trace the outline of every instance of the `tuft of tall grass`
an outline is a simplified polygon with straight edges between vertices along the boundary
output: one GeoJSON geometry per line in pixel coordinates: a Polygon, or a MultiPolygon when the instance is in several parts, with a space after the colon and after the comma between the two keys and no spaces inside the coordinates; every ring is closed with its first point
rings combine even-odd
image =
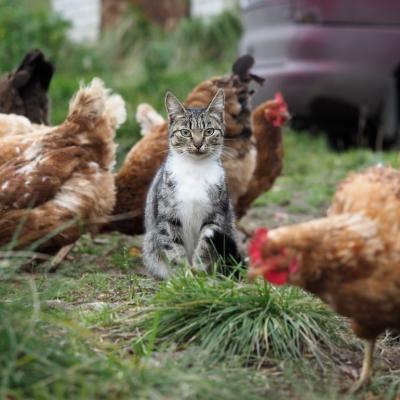
{"type": "Polygon", "coordinates": [[[343,321],[317,299],[297,288],[291,287],[275,288],[264,282],[249,283],[235,280],[229,277],[194,276],[189,272],[178,275],[162,285],[158,292],[144,309],[139,314],[137,324],[143,335],[135,342],[137,350],[150,352],[153,346],[174,344],[181,348],[186,348],[194,343],[207,350],[217,361],[232,356],[241,358],[245,363],[254,362],[261,362],[266,358],[299,359],[306,354],[316,358],[322,366],[327,359],[327,355],[334,351],[338,344],[344,344],[347,330],[343,321]]]}

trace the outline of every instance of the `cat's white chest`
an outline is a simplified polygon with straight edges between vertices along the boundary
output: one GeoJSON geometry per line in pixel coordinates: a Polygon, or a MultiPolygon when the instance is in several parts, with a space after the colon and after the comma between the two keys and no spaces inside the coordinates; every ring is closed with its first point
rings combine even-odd
{"type": "Polygon", "coordinates": [[[191,260],[195,248],[199,239],[200,231],[204,221],[212,211],[212,204],[210,196],[210,188],[224,182],[224,170],[216,160],[195,160],[181,156],[171,157],[166,168],[171,172],[175,185],[175,193],[177,205],[178,215],[181,221],[183,233],[183,239],[188,259],[191,260]]]}

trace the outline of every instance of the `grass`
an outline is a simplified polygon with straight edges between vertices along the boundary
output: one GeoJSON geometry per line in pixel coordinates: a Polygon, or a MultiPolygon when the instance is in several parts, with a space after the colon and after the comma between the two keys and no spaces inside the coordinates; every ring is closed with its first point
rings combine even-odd
{"type": "MultiPolygon", "coordinates": [[[[273,288],[261,281],[249,283],[242,279],[181,273],[166,283],[160,283],[145,275],[140,258],[141,238],[111,234],[95,237],[83,236],[73,251],[71,260],[63,262],[56,273],[48,273],[45,264],[39,265],[31,272],[7,273],[9,267],[0,267],[0,398],[81,399],[107,398],[128,399],[134,394],[138,399],[243,399],[274,398],[339,399],[346,398],[340,391],[351,384],[360,368],[362,355],[359,343],[349,331],[346,323],[318,300],[296,288],[273,288]]],[[[245,220],[247,224],[269,225],[278,210],[294,219],[322,215],[337,182],[349,172],[380,161],[397,166],[397,155],[393,153],[376,154],[362,150],[339,154],[329,151],[321,139],[286,131],[284,138],[286,153],[285,170],[272,191],[261,196],[245,220]],[[291,212],[296,199],[302,199],[307,206],[309,197],[319,193],[321,200],[306,210],[291,212]],[[287,197],[279,199],[276,188],[285,187],[287,197]],[[329,167],[335,171],[324,172],[329,167]]],[[[400,350],[397,341],[381,341],[377,354],[376,375],[370,389],[371,394],[385,393],[381,398],[394,399],[399,389],[400,350]]]]}
{"type": "Polygon", "coordinates": [[[143,399],[156,398],[207,399],[214,398],[229,399],[238,394],[250,399],[261,399],[263,391],[262,380],[254,371],[244,369],[238,366],[222,366],[207,368],[198,353],[173,356],[168,354],[142,359],[121,356],[116,346],[111,343],[103,343],[98,340],[98,335],[54,314],[44,314],[33,289],[32,312],[29,318],[25,310],[19,307],[1,307],[0,342],[0,363],[1,369],[0,398],[24,399],[29,398],[52,399],[79,398],[85,399],[132,398],[143,399]]]}
{"type": "Polygon", "coordinates": [[[257,206],[275,205],[284,207],[292,213],[306,213],[310,215],[318,215],[327,208],[335,191],[337,183],[349,173],[380,163],[395,167],[399,166],[399,158],[396,152],[374,152],[364,149],[352,150],[339,155],[329,150],[324,137],[313,137],[305,133],[294,134],[288,131],[285,135],[285,152],[286,156],[283,174],[277,181],[272,190],[259,197],[253,205],[257,206]]]}
{"type": "Polygon", "coordinates": [[[277,289],[265,283],[250,284],[244,281],[237,281],[231,277],[215,276],[194,276],[188,272],[179,275],[161,286],[152,300],[139,310],[140,316],[139,330],[141,334],[137,343],[142,344],[146,354],[152,347],[177,345],[180,349],[195,344],[208,351],[216,361],[238,356],[245,363],[255,362],[259,364],[266,359],[299,359],[306,354],[316,359],[323,365],[338,343],[343,344],[346,330],[342,322],[334,313],[313,297],[296,288],[288,287],[277,289]]]}
{"type": "MultiPolygon", "coordinates": [[[[249,283],[242,279],[181,273],[168,282],[160,283],[144,275],[140,257],[141,238],[111,234],[95,237],[83,236],[73,251],[71,260],[63,262],[56,273],[49,273],[45,264],[39,265],[31,272],[10,273],[17,265],[0,266],[0,398],[80,399],[127,398],[151,399],[247,399],[270,398],[343,399],[341,389],[350,385],[360,368],[362,355],[358,341],[348,331],[347,324],[318,300],[298,289],[290,288],[273,288],[263,282],[249,283]]],[[[323,214],[336,183],[349,172],[380,161],[397,166],[397,155],[391,152],[378,154],[362,150],[339,154],[329,151],[322,138],[315,138],[286,131],[284,138],[286,153],[284,174],[278,180],[272,191],[261,196],[245,220],[247,224],[269,225],[278,210],[294,219],[323,214]],[[299,198],[308,206],[310,196],[318,198],[318,202],[303,210],[290,211],[299,198]],[[287,193],[279,199],[280,187],[287,193]]],[[[369,393],[387,393],[381,398],[394,399],[399,389],[400,349],[397,343],[384,340],[378,347],[376,375],[369,393]]]]}

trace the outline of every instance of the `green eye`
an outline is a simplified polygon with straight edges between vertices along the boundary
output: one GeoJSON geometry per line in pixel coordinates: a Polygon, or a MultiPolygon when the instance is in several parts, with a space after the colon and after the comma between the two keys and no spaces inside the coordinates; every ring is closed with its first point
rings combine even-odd
{"type": "Polygon", "coordinates": [[[213,128],[209,128],[205,130],[204,133],[205,136],[211,136],[214,132],[215,130],[213,128]]]}
{"type": "Polygon", "coordinates": [[[190,130],[186,129],[181,129],[181,131],[180,132],[183,137],[190,137],[191,135],[191,134],[190,130]]]}

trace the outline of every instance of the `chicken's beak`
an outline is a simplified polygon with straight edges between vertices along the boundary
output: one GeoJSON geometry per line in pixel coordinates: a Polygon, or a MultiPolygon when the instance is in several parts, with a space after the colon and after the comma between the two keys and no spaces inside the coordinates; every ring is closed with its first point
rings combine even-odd
{"type": "Polygon", "coordinates": [[[254,266],[250,267],[250,268],[248,271],[247,277],[249,281],[249,282],[253,282],[257,277],[261,275],[262,276],[271,269],[267,264],[262,264],[264,265],[256,267],[254,266]]]}

